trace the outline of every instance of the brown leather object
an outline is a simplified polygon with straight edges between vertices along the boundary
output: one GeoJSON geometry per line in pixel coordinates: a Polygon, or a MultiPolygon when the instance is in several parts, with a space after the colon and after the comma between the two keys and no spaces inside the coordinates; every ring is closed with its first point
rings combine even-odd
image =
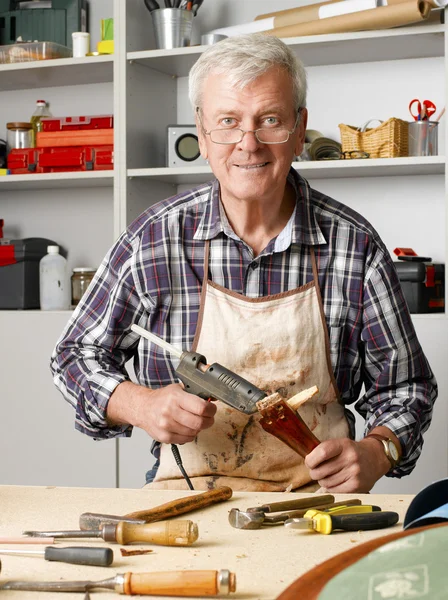
{"type": "Polygon", "coordinates": [[[425,530],[437,527],[448,527],[448,523],[442,523],[398,532],[377,538],[366,542],[339,554],[318,565],[303,575],[294,582],[283,592],[276,598],[279,600],[317,600],[320,593],[328,582],[335,576],[348,567],[352,565],[372,551],[394,540],[418,533],[425,530]]]}

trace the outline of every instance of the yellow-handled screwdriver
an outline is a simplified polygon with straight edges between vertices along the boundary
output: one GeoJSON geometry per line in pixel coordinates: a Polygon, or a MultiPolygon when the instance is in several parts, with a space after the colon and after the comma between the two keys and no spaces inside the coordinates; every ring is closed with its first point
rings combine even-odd
{"type": "Polygon", "coordinates": [[[378,510],[372,510],[379,508],[366,505],[361,506],[339,507],[325,511],[313,510],[307,511],[303,518],[297,518],[289,519],[285,522],[285,526],[289,528],[312,530],[324,534],[329,534],[338,529],[348,531],[371,530],[389,527],[397,523],[399,519],[398,513],[378,510]]]}
{"type": "Polygon", "coordinates": [[[24,531],[23,535],[31,537],[47,537],[56,539],[63,538],[101,538],[108,542],[113,542],[125,545],[133,542],[172,546],[188,546],[194,543],[198,538],[198,529],[197,524],[190,520],[171,520],[145,524],[135,524],[122,521],[114,524],[104,524],[99,530],[79,530],[47,531],[43,532],[37,531],[24,531]]]}

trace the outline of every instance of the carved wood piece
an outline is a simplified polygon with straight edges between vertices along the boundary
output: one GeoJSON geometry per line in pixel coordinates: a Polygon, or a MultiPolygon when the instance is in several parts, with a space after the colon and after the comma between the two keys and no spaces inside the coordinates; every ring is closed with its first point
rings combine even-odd
{"type": "Polygon", "coordinates": [[[275,393],[257,402],[257,407],[262,416],[260,420],[260,423],[264,430],[276,437],[304,458],[321,442],[318,439],[311,431],[302,419],[288,404],[279,394],[275,393]]]}

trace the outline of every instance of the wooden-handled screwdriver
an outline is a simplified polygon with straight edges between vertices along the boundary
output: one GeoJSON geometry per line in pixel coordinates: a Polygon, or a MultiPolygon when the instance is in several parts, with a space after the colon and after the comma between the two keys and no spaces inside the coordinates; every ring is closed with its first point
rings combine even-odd
{"type": "Polygon", "coordinates": [[[0,590],[38,591],[61,592],[87,592],[96,588],[104,588],[113,590],[119,594],[194,597],[225,595],[236,591],[236,575],[227,570],[216,571],[212,570],[193,570],[191,571],[175,571],[144,573],[130,573],[118,574],[112,578],[96,582],[92,581],[68,581],[46,582],[12,581],[0,585],[0,590]]]}
{"type": "Polygon", "coordinates": [[[41,531],[24,531],[23,535],[31,537],[68,538],[101,538],[108,542],[114,542],[124,545],[135,542],[171,546],[188,546],[194,543],[198,538],[198,529],[197,524],[190,520],[175,520],[173,521],[162,521],[154,523],[144,524],[135,524],[124,522],[120,522],[116,524],[105,524],[100,529],[87,531],[75,530],[53,531],[39,532],[41,531]]]}

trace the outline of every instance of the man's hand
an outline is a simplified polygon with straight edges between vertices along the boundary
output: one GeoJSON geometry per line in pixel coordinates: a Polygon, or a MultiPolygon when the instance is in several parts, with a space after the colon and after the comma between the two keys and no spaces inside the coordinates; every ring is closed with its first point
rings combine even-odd
{"type": "Polygon", "coordinates": [[[317,480],[321,487],[332,493],[368,493],[377,481],[390,470],[391,465],[378,441],[372,438],[365,438],[358,442],[345,438],[324,441],[305,458],[305,464],[310,470],[310,475],[313,480],[317,480]]]}
{"type": "Polygon", "coordinates": [[[164,443],[182,444],[193,441],[199,432],[212,426],[217,408],[215,402],[208,402],[192,394],[185,392],[180,384],[173,384],[159,389],[153,390],[128,382],[123,382],[116,389],[109,399],[107,411],[108,422],[118,424],[127,423],[143,429],[155,440],[164,443]]]}

